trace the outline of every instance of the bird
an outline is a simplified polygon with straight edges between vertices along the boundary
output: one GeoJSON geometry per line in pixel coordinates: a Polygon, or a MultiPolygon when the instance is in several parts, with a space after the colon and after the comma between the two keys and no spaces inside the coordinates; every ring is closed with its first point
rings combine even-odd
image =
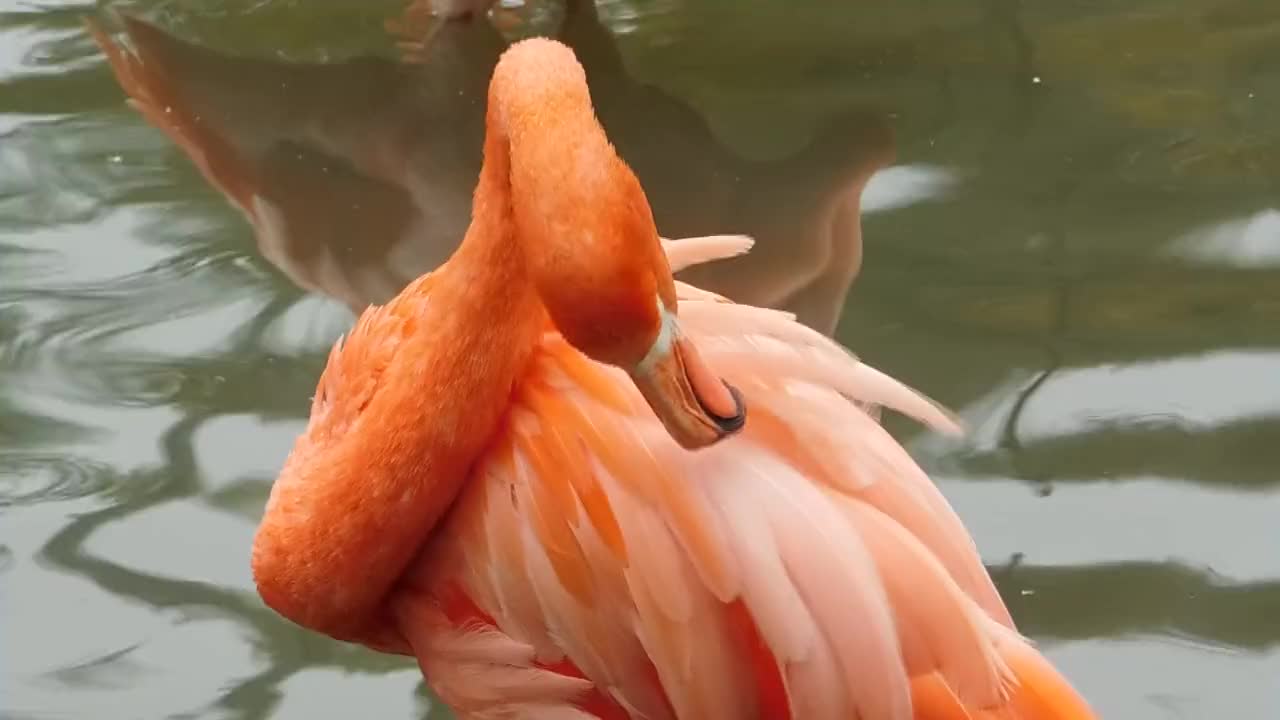
{"type": "Polygon", "coordinates": [[[641,186],[596,119],[583,69],[569,46],[535,36],[508,46],[493,69],[487,95],[483,156],[469,226],[455,254],[383,305],[367,307],[349,333],[334,345],[317,385],[308,420],[271,488],[252,546],[250,563],[258,595],[280,616],[312,632],[416,659],[430,689],[461,718],[601,719],[790,718],[1077,720],[1096,716],[1070,682],[1017,630],[960,519],[928,476],[872,415],[877,408],[893,409],[943,433],[961,433],[960,421],[941,406],[781,310],[739,303],[673,278],[678,270],[750,252],[750,238],[733,235],[663,240],[641,186]]]}

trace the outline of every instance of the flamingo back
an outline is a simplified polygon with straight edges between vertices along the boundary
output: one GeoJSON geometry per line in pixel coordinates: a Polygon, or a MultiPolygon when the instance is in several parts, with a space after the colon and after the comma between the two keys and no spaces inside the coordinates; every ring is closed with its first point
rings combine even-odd
{"type": "MultiPolygon", "coordinates": [[[[515,392],[508,418],[443,527],[409,574],[397,608],[401,627],[435,690],[465,717],[626,718],[1082,718],[1093,717],[1067,684],[1017,632],[960,520],[933,483],[872,415],[879,405],[903,412],[947,433],[959,430],[948,414],[908,387],[860,362],[838,344],[777,311],[735,304],[685,284],[678,284],[680,324],[710,363],[748,398],[749,418],[742,435],[697,452],[686,451],[671,440],[622,371],[589,361],[549,328],[515,392]]],[[[749,240],[719,237],[665,243],[672,269],[746,251],[749,240]]]]}

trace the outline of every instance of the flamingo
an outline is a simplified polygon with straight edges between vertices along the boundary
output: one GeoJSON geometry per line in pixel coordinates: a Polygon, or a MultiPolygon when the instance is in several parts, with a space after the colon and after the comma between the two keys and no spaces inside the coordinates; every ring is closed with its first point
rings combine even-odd
{"type": "Polygon", "coordinates": [[[463,718],[608,719],[732,718],[1074,720],[1096,717],[1064,677],[1017,631],[962,523],[929,478],[870,414],[879,406],[890,407],[945,433],[960,430],[948,412],[781,311],[740,304],[672,278],[672,271],[749,251],[750,240],[735,235],[663,241],[637,178],[615,152],[594,113],[583,69],[568,46],[534,37],[509,46],[494,68],[488,92],[484,154],[469,228],[457,251],[436,270],[415,280],[386,305],[368,307],[345,339],[335,344],[317,387],[308,423],[273,486],[252,548],[252,576],[265,603],[295,624],[340,640],[414,657],[433,691],[463,718]]]}

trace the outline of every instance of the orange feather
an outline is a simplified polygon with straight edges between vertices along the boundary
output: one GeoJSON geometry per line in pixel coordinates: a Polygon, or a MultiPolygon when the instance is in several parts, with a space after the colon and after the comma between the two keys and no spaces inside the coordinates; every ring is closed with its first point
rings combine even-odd
{"type": "Polygon", "coordinates": [[[429,684],[461,717],[626,718],[869,718],[880,720],[1085,720],[1094,716],[1068,683],[1017,632],[958,517],[912,459],[874,420],[879,404],[913,415],[941,430],[954,430],[954,422],[926,399],[779,313],[732,303],[671,280],[668,252],[681,266],[741,254],[747,245],[730,237],[688,246],[660,242],[643,192],[594,119],[584,77],[571,51],[552,40],[515,43],[500,59],[490,87],[484,165],[475,195],[472,225],[454,258],[383,307],[370,309],[331,357],[319,384],[310,422],[274,487],[253,548],[255,580],[264,599],[285,616],[318,632],[416,656],[429,684]],[[688,376],[706,393],[712,368],[743,393],[748,411],[745,430],[692,451],[654,413],[700,413],[688,376]],[[650,385],[649,393],[691,392],[693,397],[649,397],[636,388],[654,357],[686,384],[650,385]]]}

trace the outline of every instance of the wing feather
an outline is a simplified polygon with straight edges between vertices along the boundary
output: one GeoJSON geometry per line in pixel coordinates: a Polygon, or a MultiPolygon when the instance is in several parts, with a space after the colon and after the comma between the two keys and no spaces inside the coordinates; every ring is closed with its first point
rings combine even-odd
{"type": "Polygon", "coordinates": [[[675,273],[690,266],[720,259],[725,259],[746,253],[754,244],[754,239],[743,235],[715,235],[672,240],[662,239],[671,272],[675,273]]]}

